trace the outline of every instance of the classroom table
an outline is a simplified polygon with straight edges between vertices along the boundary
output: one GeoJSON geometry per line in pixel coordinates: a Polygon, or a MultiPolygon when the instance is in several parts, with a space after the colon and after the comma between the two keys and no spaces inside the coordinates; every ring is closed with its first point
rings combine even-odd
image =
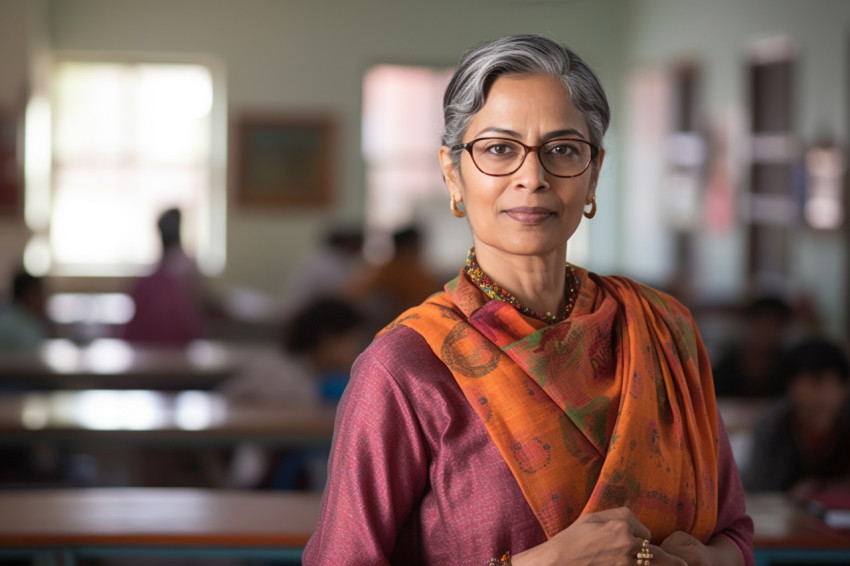
{"type": "Polygon", "coordinates": [[[204,391],[167,392],[146,390],[91,390],[12,393],[0,395],[0,445],[29,444],[52,442],[68,446],[115,445],[126,447],[149,445],[159,445],[168,447],[226,445],[242,442],[253,442],[283,447],[323,444],[329,444],[333,431],[335,407],[320,405],[289,405],[277,403],[250,403],[232,401],[222,394],[204,391]]]}
{"type": "MultiPolygon", "coordinates": [[[[237,402],[219,393],[203,391],[91,390],[12,393],[0,394],[0,458],[9,458],[14,465],[0,467],[0,483],[7,486],[60,485],[69,482],[75,485],[129,487],[139,486],[210,487],[225,484],[234,477],[246,478],[240,471],[248,453],[267,462],[264,466],[301,454],[326,454],[330,447],[336,407],[313,403],[296,404],[280,400],[237,402]]],[[[262,478],[254,477],[244,485],[253,485],[262,478]]]]}
{"type": "Polygon", "coordinates": [[[758,421],[776,400],[771,398],[746,398],[720,397],[716,400],[719,413],[722,418],[735,461],[740,469],[746,469],[751,453],[754,431],[758,421]]]}
{"type": "Polygon", "coordinates": [[[30,353],[0,353],[0,390],[53,389],[156,389],[160,390],[211,389],[236,373],[238,367],[224,344],[212,341],[194,341],[184,348],[164,348],[139,345],[116,339],[97,339],[83,346],[66,339],[46,340],[38,351],[30,353]]]}
{"type": "MultiPolygon", "coordinates": [[[[314,528],[321,497],[313,493],[144,488],[124,489],[95,489],[61,489],[0,491],[0,556],[34,557],[47,566],[72,566],[78,559],[116,556],[178,556],[202,559],[214,557],[266,558],[298,563],[302,549],[314,528]]],[[[819,564],[850,564],[850,533],[826,528],[819,520],[782,494],[749,494],[747,498],[747,508],[755,523],[756,566],[771,566],[791,563],[811,566],[819,564]]]]}
{"type": "Polygon", "coordinates": [[[782,493],[747,494],[746,503],[748,512],[753,519],[755,528],[756,566],[769,566],[785,564],[803,564],[810,566],[825,564],[833,564],[850,565],[850,531],[829,528],[818,518],[809,512],[801,505],[782,493]]]}
{"type": "Polygon", "coordinates": [[[302,550],[314,528],[318,515],[321,495],[312,493],[231,491],[226,490],[141,488],[127,489],[100,488],[0,491],[0,557],[32,559],[41,566],[72,566],[82,559],[120,557],[167,557],[196,559],[202,564],[204,559],[220,558],[263,559],[299,565],[302,550]]]}

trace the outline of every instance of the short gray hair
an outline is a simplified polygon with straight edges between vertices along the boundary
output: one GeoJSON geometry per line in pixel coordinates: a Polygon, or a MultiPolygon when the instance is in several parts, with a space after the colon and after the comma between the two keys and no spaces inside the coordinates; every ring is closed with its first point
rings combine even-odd
{"type": "Polygon", "coordinates": [[[462,143],[462,138],[473,115],[483,107],[490,88],[498,77],[509,74],[547,74],[560,78],[566,88],[572,103],[583,115],[588,125],[590,142],[600,148],[610,121],[610,110],[605,93],[598,78],[582,58],[562,44],[545,37],[533,35],[514,35],[501,38],[476,47],[464,55],[446,89],[443,100],[444,128],[441,143],[449,148],[462,143]]]}

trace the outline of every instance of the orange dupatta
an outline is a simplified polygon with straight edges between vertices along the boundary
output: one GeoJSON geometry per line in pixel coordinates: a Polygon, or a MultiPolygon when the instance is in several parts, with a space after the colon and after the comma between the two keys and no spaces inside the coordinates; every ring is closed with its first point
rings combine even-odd
{"type": "Polygon", "coordinates": [[[550,326],[522,315],[508,303],[489,299],[462,273],[441,292],[401,315],[387,330],[401,324],[417,331],[449,368],[472,407],[481,418],[548,537],[560,532],[583,514],[627,505],[650,530],[656,543],[676,530],[686,531],[705,543],[713,533],[717,514],[718,431],[712,379],[704,348],[689,313],[674,299],[625,278],[596,276],[576,267],[582,288],[570,318],[550,326]]]}

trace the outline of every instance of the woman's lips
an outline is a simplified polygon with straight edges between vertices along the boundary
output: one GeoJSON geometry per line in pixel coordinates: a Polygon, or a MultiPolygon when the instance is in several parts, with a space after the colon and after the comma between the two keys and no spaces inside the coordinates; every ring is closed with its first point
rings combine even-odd
{"type": "Polygon", "coordinates": [[[542,222],[555,214],[554,212],[548,209],[539,207],[517,207],[504,211],[504,213],[514,220],[523,224],[536,224],[542,222]]]}

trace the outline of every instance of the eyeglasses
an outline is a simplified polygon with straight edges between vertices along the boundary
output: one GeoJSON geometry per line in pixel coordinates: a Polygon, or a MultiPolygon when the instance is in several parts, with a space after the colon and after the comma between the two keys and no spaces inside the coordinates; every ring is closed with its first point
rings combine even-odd
{"type": "Polygon", "coordinates": [[[585,172],[598,151],[596,146],[584,140],[570,138],[553,140],[539,146],[528,146],[514,139],[485,137],[476,139],[470,142],[453,146],[452,151],[468,150],[475,166],[483,173],[492,176],[504,176],[512,174],[520,168],[529,152],[536,151],[541,164],[545,171],[556,177],[567,178],[579,176],[585,172]]]}

